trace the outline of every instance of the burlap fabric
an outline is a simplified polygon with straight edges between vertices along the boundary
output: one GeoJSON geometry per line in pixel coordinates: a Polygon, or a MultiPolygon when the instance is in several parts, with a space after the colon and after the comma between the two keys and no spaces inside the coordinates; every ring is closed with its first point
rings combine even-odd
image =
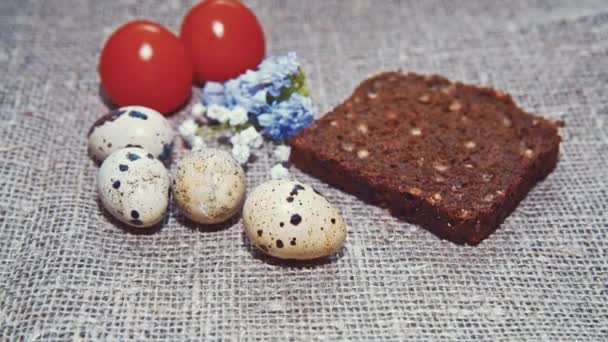
{"type": "MultiPolygon", "coordinates": [[[[443,74],[452,79],[503,88],[512,94],[525,109],[565,121],[561,159],[555,172],[536,188],[493,236],[477,247],[464,247],[440,240],[416,226],[395,220],[384,210],[368,205],[295,170],[295,176],[319,188],[342,211],[349,228],[347,245],[336,257],[324,263],[286,264],[264,258],[245,241],[240,222],[210,229],[187,223],[173,206],[163,228],[152,234],[135,234],[118,228],[101,212],[95,191],[96,166],[86,155],[86,132],[93,121],[107,110],[99,97],[96,67],[101,45],[115,27],[134,17],[146,17],[177,29],[184,13],[195,1],[40,1],[2,0],[0,10],[0,340],[292,340],[296,341],[379,340],[601,341],[608,338],[608,2],[596,1],[288,1],[258,1],[249,3],[263,21],[270,53],[296,50],[304,64],[320,114],[347,97],[360,80],[384,68],[443,74]]],[[[267,146],[247,171],[249,189],[267,179],[273,162],[267,146]]],[[[190,105],[169,120],[176,125],[187,116],[190,105]]],[[[176,158],[185,152],[179,145],[176,158]]]]}

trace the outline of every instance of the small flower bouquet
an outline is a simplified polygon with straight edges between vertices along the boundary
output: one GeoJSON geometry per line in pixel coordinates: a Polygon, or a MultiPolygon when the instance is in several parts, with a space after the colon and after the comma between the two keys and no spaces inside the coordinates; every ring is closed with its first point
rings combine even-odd
{"type": "MultiPolygon", "coordinates": [[[[287,169],[280,163],[288,160],[290,149],[283,142],[311,124],[314,119],[312,102],[309,96],[309,91],[305,76],[295,53],[292,52],[282,56],[267,57],[259,66],[257,70],[249,70],[236,78],[223,83],[207,82],[202,90],[201,103],[194,106],[192,111],[194,116],[205,114],[209,124],[206,129],[231,129],[233,134],[230,140],[233,156],[243,165],[249,160],[251,149],[262,147],[264,137],[277,145],[274,155],[279,163],[271,171],[273,178],[284,178],[288,173],[287,169]]],[[[200,127],[194,119],[187,119],[179,128],[180,133],[193,149],[204,148],[205,127],[200,127]]]]}

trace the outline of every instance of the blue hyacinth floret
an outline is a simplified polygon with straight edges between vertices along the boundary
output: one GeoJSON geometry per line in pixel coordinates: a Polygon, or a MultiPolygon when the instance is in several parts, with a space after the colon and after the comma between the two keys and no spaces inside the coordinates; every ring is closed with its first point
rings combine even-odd
{"type": "Polygon", "coordinates": [[[218,105],[232,109],[237,106],[243,107],[248,113],[250,122],[260,127],[263,134],[273,140],[285,140],[298,132],[312,123],[314,118],[312,102],[310,98],[307,83],[295,53],[291,52],[285,55],[268,57],[262,61],[257,70],[249,70],[236,78],[223,83],[213,82],[206,82],[201,95],[201,100],[205,106],[218,105]]]}

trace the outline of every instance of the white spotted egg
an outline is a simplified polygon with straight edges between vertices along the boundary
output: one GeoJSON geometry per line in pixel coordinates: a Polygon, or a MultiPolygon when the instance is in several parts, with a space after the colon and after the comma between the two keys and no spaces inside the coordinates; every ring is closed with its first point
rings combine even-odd
{"type": "Polygon", "coordinates": [[[246,199],[243,210],[243,217],[246,234],[255,245],[264,252],[275,257],[287,259],[310,260],[334,254],[344,243],[346,236],[346,225],[338,209],[333,206],[329,201],[312,187],[301,182],[288,180],[273,180],[262,184],[255,188],[246,199]]]}
{"type": "Polygon", "coordinates": [[[143,228],[153,226],[160,222],[166,213],[169,202],[170,179],[169,174],[163,163],[156,158],[152,153],[140,148],[124,148],[115,151],[106,158],[98,170],[97,179],[98,192],[104,208],[115,218],[131,226],[143,228]]]}
{"type": "Polygon", "coordinates": [[[215,224],[223,222],[235,215],[241,207],[245,196],[246,188],[246,181],[244,171],[238,162],[227,152],[216,149],[204,149],[191,152],[179,161],[176,167],[173,190],[175,202],[185,216],[196,222],[204,224],[215,224]]]}
{"type": "Polygon", "coordinates": [[[174,136],[174,131],[165,117],[155,110],[141,106],[125,106],[117,109],[99,119],[92,127],[89,133],[88,142],[89,153],[98,161],[103,161],[113,152],[119,149],[127,147],[140,147],[145,149],[163,162],[168,160],[172,152],[174,136]]]}

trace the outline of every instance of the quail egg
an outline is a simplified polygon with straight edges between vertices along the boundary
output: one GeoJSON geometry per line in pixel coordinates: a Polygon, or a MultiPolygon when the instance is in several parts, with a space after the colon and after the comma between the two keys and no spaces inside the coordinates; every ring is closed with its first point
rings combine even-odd
{"type": "Polygon", "coordinates": [[[89,153],[98,161],[102,161],[113,152],[119,149],[127,147],[140,147],[145,149],[159,159],[164,162],[169,159],[173,148],[174,132],[167,119],[157,111],[143,106],[126,106],[115,110],[101,118],[94,124],[89,133],[88,142],[89,153]]]}
{"type": "Polygon", "coordinates": [[[169,197],[170,179],[169,174],[163,163],[158,160],[152,153],[140,148],[124,148],[113,152],[104,161],[98,171],[97,178],[97,184],[98,192],[104,207],[115,218],[131,226],[142,228],[153,226],[163,219],[169,203],[169,197]]]}
{"type": "Polygon", "coordinates": [[[251,192],[245,202],[243,210],[243,216],[245,231],[250,240],[260,249],[267,254],[283,259],[293,259],[306,260],[319,258],[333,254],[342,246],[346,238],[346,225],[339,211],[323,196],[312,187],[301,182],[289,180],[272,180],[258,186],[251,192]]]}
{"type": "Polygon", "coordinates": [[[176,204],[189,219],[202,224],[214,224],[226,221],[239,211],[245,197],[246,183],[244,171],[237,161],[227,152],[217,149],[204,149],[191,152],[179,161],[174,179],[173,193],[176,204]]]}

